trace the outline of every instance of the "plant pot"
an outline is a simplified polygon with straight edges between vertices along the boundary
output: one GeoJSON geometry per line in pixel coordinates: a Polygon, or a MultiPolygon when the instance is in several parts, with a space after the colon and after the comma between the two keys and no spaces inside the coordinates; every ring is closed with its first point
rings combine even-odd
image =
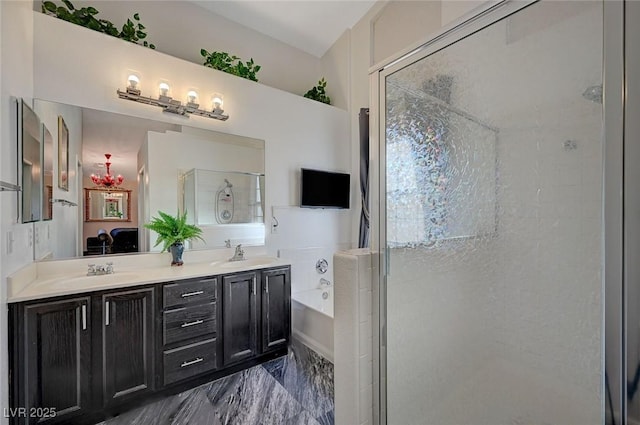
{"type": "Polygon", "coordinates": [[[183,264],[182,256],[184,251],[184,244],[182,243],[173,243],[169,248],[170,251],[172,256],[172,261],[171,266],[182,266],[183,264]]]}

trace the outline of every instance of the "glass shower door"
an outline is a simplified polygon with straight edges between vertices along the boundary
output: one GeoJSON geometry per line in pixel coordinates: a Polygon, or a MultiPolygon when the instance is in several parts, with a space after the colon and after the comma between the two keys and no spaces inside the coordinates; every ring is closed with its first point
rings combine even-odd
{"type": "Polygon", "coordinates": [[[381,109],[381,179],[383,271],[386,333],[385,371],[387,424],[515,425],[542,424],[582,425],[602,423],[604,399],[603,365],[603,216],[603,123],[602,119],[603,3],[591,1],[540,1],[445,46],[414,55],[382,71],[380,87],[381,109]]]}

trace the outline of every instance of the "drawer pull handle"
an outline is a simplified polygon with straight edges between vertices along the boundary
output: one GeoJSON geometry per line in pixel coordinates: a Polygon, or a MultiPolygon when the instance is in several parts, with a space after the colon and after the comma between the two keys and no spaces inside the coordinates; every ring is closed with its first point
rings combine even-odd
{"type": "Polygon", "coordinates": [[[191,361],[186,361],[181,364],[181,367],[184,367],[199,363],[203,361],[205,359],[201,358],[197,358],[191,361]]]}
{"type": "Polygon", "coordinates": [[[204,323],[204,321],[200,319],[199,319],[192,322],[184,323],[181,326],[181,328],[184,328],[192,326],[197,325],[204,323]]]}
{"type": "Polygon", "coordinates": [[[187,298],[188,297],[200,295],[204,293],[204,291],[200,290],[201,291],[197,291],[186,293],[181,294],[182,299],[183,298],[187,298]]]}

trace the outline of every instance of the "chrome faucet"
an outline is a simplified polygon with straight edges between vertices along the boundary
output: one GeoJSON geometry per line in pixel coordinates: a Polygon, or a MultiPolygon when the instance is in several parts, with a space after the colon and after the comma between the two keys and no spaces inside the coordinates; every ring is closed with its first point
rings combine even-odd
{"type": "Polygon", "coordinates": [[[226,248],[231,248],[231,241],[232,240],[228,239],[224,241],[225,243],[226,248]]]}
{"type": "Polygon", "coordinates": [[[242,249],[242,245],[240,244],[236,246],[234,256],[228,260],[231,261],[240,261],[245,260],[244,256],[244,252],[242,249]]]}

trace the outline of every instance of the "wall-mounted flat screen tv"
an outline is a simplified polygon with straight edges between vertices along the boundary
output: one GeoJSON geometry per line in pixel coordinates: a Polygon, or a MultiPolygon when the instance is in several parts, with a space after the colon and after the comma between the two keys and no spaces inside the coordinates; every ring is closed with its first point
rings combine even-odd
{"type": "Polygon", "coordinates": [[[350,198],[350,174],[318,170],[301,168],[301,199],[300,206],[306,208],[331,208],[348,209],[350,198]]]}

